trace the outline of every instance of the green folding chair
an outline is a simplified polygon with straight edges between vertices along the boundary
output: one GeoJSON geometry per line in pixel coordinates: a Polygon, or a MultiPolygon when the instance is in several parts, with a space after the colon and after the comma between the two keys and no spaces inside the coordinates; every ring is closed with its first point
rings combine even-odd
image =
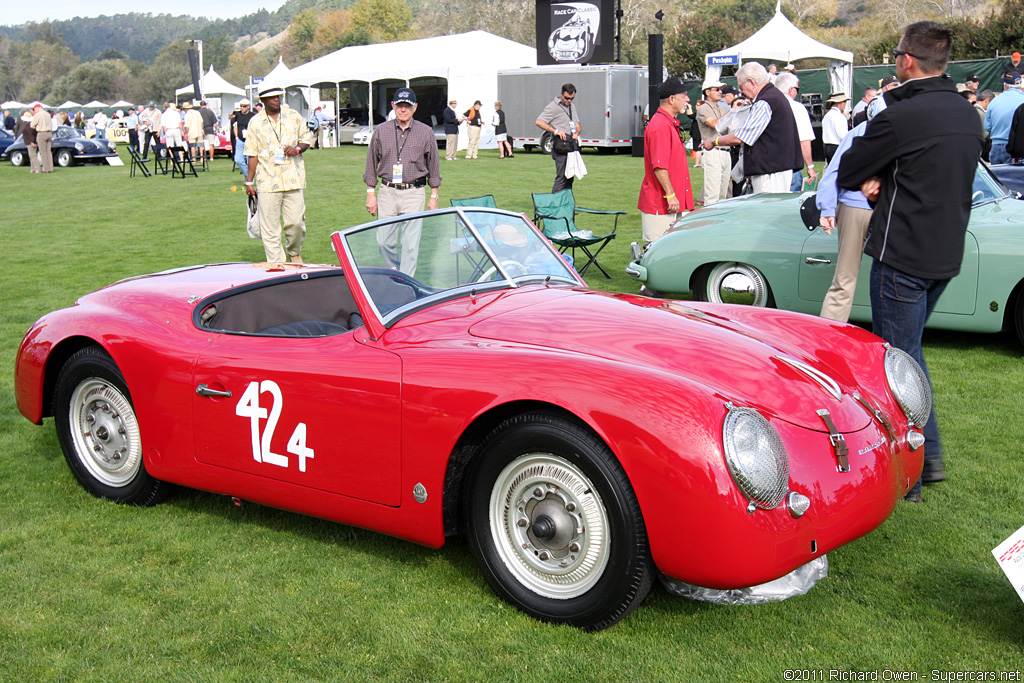
{"type": "MultiPolygon", "coordinates": [[[[475,280],[482,275],[486,268],[490,266],[490,262],[487,258],[474,254],[476,250],[475,243],[470,234],[462,228],[461,223],[456,224],[456,237],[451,240],[451,247],[452,253],[460,255],[469,263],[471,270],[469,280],[475,280]]],[[[493,195],[489,194],[483,196],[461,199],[450,199],[452,207],[477,208],[497,208],[493,195]]],[[[459,277],[458,261],[456,261],[456,277],[459,277]]]]}
{"type": "Polygon", "coordinates": [[[595,265],[606,277],[611,278],[597,260],[598,255],[616,236],[618,216],[624,216],[627,212],[595,210],[577,206],[571,189],[566,189],[556,193],[532,193],[535,211],[534,220],[542,229],[546,237],[557,246],[562,254],[571,249],[574,264],[576,260],[575,250],[580,249],[587,257],[587,261],[578,271],[582,277],[591,264],[595,265]],[[613,228],[610,233],[598,236],[593,231],[588,235],[580,230],[576,223],[576,217],[580,214],[614,216],[613,228]]]}

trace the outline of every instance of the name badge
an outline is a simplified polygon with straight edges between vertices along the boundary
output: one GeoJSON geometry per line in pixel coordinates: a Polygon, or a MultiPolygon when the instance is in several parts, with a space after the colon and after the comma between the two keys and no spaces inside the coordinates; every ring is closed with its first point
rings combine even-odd
{"type": "Polygon", "coordinates": [[[393,164],[392,171],[392,182],[398,184],[403,183],[403,164],[397,163],[393,164]]]}
{"type": "Polygon", "coordinates": [[[283,165],[285,162],[285,155],[283,147],[276,147],[274,155],[274,163],[277,165],[283,165]]]}

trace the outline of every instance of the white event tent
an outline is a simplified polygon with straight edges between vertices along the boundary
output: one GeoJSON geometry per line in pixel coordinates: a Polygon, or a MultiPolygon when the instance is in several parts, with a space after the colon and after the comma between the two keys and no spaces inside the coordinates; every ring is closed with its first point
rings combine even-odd
{"type": "MultiPolygon", "coordinates": [[[[246,97],[244,90],[231,84],[218,74],[211,65],[208,72],[201,77],[200,82],[201,97],[207,100],[209,108],[221,118],[232,111],[235,103],[246,97]]],[[[201,99],[195,95],[193,84],[175,90],[176,103],[181,99],[201,99]]]]}
{"type": "Polygon", "coordinates": [[[275,86],[302,86],[342,87],[344,83],[359,82],[370,84],[366,104],[369,111],[375,111],[374,99],[377,99],[378,115],[389,107],[384,99],[387,89],[403,85],[415,88],[419,85],[440,88],[447,92],[431,103],[419,102],[421,113],[426,105],[432,107],[430,113],[439,119],[448,100],[455,97],[463,110],[479,99],[487,112],[497,97],[497,71],[504,69],[536,65],[536,49],[483,31],[477,30],[459,34],[399,42],[347,47],[292,69],[275,86]]]}
{"type": "Polygon", "coordinates": [[[801,31],[783,15],[778,2],[773,18],[749,38],[729,48],[706,54],[706,65],[705,80],[719,80],[723,65],[732,64],[742,65],[743,62],[761,59],[789,63],[808,58],[829,58],[828,75],[832,92],[844,92],[850,97],[853,85],[853,53],[836,49],[815,40],[801,31]]]}

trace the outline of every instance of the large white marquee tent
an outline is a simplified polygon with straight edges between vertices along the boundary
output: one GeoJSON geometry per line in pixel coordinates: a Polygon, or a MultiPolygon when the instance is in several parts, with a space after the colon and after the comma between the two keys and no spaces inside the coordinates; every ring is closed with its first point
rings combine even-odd
{"type": "MultiPolygon", "coordinates": [[[[536,51],[534,47],[523,45],[483,31],[471,31],[466,33],[399,42],[347,47],[292,69],[277,82],[269,77],[265,82],[284,87],[295,86],[324,86],[331,87],[350,82],[363,82],[371,84],[381,81],[416,87],[418,81],[433,83],[442,80],[446,83],[447,95],[444,100],[455,98],[466,108],[476,100],[480,100],[488,109],[497,98],[497,72],[502,69],[536,65],[536,51]]],[[[374,97],[383,98],[383,89],[369,87],[368,110],[374,111],[374,97]]]]}
{"type": "Polygon", "coordinates": [[[836,49],[815,40],[801,31],[782,14],[778,3],[774,16],[759,30],[749,38],[729,48],[706,54],[706,80],[716,80],[720,78],[723,65],[730,63],[741,63],[758,60],[770,60],[787,63],[810,58],[829,58],[828,75],[832,92],[844,92],[850,97],[853,85],[853,53],[836,49]]]}

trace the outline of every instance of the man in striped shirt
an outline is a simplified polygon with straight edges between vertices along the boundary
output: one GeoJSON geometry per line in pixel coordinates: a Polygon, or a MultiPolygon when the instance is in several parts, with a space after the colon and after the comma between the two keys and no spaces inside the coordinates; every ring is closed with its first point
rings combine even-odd
{"type": "MultiPolygon", "coordinates": [[[[426,205],[427,210],[438,209],[438,193],[441,182],[438,149],[432,128],[412,118],[418,104],[413,89],[405,87],[397,89],[392,101],[395,118],[380,125],[375,129],[370,142],[363,179],[367,187],[366,207],[369,213],[381,219],[424,211],[424,187],[430,186],[430,198],[426,205]],[[378,178],[382,184],[378,192],[376,188],[378,178]]],[[[422,226],[420,221],[394,222],[377,230],[379,250],[386,267],[396,268],[409,275],[414,275],[417,266],[420,235],[422,226]],[[401,254],[397,247],[401,232],[401,254]]]]}

